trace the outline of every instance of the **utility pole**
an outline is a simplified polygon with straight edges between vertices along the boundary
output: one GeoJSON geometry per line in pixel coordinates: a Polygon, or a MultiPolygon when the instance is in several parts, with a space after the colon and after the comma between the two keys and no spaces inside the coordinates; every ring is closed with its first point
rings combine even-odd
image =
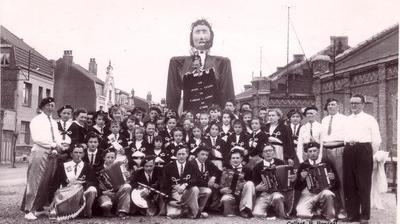
{"type": "Polygon", "coordinates": [[[290,37],[289,35],[290,31],[289,33],[290,25],[289,27],[290,21],[290,6],[288,6],[287,9],[287,49],[286,54],[287,58],[286,71],[286,95],[290,94],[289,93],[289,76],[288,72],[289,58],[289,37],[290,37]]]}

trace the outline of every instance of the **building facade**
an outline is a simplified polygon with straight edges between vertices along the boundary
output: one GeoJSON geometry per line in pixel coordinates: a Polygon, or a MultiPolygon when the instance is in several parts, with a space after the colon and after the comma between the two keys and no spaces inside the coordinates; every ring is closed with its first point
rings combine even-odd
{"type": "Polygon", "coordinates": [[[54,74],[51,62],[45,57],[3,26],[1,26],[1,54],[0,58],[1,66],[1,123],[1,136],[0,163],[10,163],[13,157],[14,140],[16,147],[16,157],[28,150],[29,151],[32,144],[29,128],[30,121],[38,112],[38,105],[42,99],[49,96],[53,96],[54,74]]]}
{"type": "Polygon", "coordinates": [[[316,99],[316,105],[322,110],[326,99],[333,97],[338,99],[341,103],[343,114],[350,114],[350,105],[349,103],[351,95],[357,93],[364,95],[366,99],[365,111],[375,117],[378,121],[382,138],[382,142],[381,146],[383,150],[396,153],[397,149],[397,118],[398,96],[398,56],[399,26],[395,25],[379,33],[351,48],[339,54],[335,57],[335,61],[320,61],[314,63],[313,92],[316,99]]]}

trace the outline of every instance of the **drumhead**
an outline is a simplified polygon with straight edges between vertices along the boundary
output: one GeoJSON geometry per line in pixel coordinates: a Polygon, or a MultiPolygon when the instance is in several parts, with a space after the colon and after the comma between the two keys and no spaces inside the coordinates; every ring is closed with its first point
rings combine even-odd
{"type": "Polygon", "coordinates": [[[133,203],[140,208],[148,208],[148,205],[146,200],[140,195],[141,193],[144,189],[140,190],[141,189],[134,189],[133,191],[132,189],[131,198],[133,203]]]}

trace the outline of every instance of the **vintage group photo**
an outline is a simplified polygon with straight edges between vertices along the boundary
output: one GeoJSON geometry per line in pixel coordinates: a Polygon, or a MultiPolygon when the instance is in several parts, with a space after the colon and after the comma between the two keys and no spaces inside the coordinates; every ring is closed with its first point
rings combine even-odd
{"type": "Polygon", "coordinates": [[[397,196],[398,58],[399,46],[398,1],[386,0],[381,3],[370,1],[278,1],[131,1],[11,1],[0,1],[1,70],[0,75],[0,223],[234,223],[328,224],[345,223],[395,223],[398,218],[397,196]]]}

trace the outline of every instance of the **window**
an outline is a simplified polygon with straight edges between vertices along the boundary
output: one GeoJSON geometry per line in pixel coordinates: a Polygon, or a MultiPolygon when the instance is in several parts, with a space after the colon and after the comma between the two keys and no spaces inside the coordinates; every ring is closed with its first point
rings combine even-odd
{"type": "Polygon", "coordinates": [[[46,97],[51,97],[51,89],[46,89],[46,97]]]}
{"type": "Polygon", "coordinates": [[[43,96],[43,87],[39,86],[38,93],[38,105],[40,105],[41,100],[42,102],[43,96]]]}
{"type": "Polygon", "coordinates": [[[31,122],[21,121],[21,126],[19,136],[19,143],[22,144],[30,145],[31,138],[29,126],[31,122]]]}
{"type": "Polygon", "coordinates": [[[24,82],[23,91],[23,105],[26,106],[31,107],[32,97],[32,84],[30,83],[24,82]]]}
{"type": "Polygon", "coordinates": [[[0,62],[1,66],[9,66],[10,62],[10,53],[8,52],[2,52],[0,55],[0,62]]]}

